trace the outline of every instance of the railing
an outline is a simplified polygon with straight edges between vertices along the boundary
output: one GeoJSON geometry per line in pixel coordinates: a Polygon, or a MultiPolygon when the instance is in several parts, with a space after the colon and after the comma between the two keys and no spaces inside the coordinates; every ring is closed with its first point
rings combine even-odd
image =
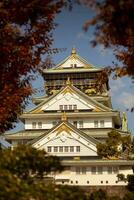
{"type": "MultiPolygon", "coordinates": [[[[83,80],[73,80],[71,81],[73,85],[81,85],[79,86],[84,85],[95,85],[96,84],[95,80],[85,79],[83,80]]],[[[56,80],[54,81],[46,82],[45,85],[47,87],[51,86],[49,87],[54,86],[64,86],[66,84],[66,80],[56,80]]]]}

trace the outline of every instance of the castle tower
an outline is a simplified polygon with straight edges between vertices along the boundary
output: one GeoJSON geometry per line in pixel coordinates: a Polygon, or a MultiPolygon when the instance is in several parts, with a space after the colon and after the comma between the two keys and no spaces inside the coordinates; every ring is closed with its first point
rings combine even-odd
{"type": "MultiPolygon", "coordinates": [[[[53,68],[51,69],[44,69],[42,73],[43,76],[46,82],[45,85],[46,94],[50,95],[54,94],[52,93],[59,90],[64,86],[66,81],[68,77],[70,78],[73,85],[83,92],[89,95],[97,95],[96,86],[96,81],[100,74],[102,73],[103,69],[99,68],[96,67],[89,63],[84,59],[78,55],[75,48],[72,48],[71,54],[61,62],[53,68]]],[[[104,85],[102,85],[100,93],[104,95],[107,92],[108,88],[108,78],[104,85]]]]}
{"type": "Polygon", "coordinates": [[[128,174],[132,174],[132,169],[133,161],[121,160],[122,159],[112,160],[105,160],[100,158],[97,153],[97,144],[105,141],[107,138],[110,131],[115,130],[119,132],[122,137],[129,134],[126,127],[126,118],[121,119],[120,112],[112,108],[111,101],[108,91],[109,90],[108,83],[108,78],[106,78],[100,88],[98,77],[103,73],[103,68],[98,68],[89,63],[78,55],[75,48],[73,48],[70,55],[57,65],[50,69],[44,69],[42,72],[45,82],[46,95],[38,98],[34,98],[33,101],[36,105],[34,108],[22,114],[20,118],[25,125],[25,129],[19,132],[11,134],[6,134],[5,138],[15,146],[20,143],[26,143],[30,142],[32,146],[38,149],[43,149],[51,155],[55,155],[60,157],[63,165],[65,166],[65,171],[55,175],[55,182],[61,184],[79,185],[86,186],[90,185],[94,186],[98,185],[103,186],[109,185],[124,186],[128,183],[122,181],[118,181],[117,174],[123,173],[126,177],[128,174]],[[98,92],[97,88],[101,89],[98,92]]]}

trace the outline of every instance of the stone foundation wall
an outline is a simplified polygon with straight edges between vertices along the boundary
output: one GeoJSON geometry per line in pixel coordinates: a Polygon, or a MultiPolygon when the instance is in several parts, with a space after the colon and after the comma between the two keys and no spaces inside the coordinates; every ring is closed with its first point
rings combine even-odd
{"type": "Polygon", "coordinates": [[[126,193],[128,191],[126,187],[127,186],[82,186],[80,187],[86,191],[86,192],[90,194],[91,193],[97,190],[101,189],[106,191],[109,196],[118,196],[122,198],[126,193]]]}

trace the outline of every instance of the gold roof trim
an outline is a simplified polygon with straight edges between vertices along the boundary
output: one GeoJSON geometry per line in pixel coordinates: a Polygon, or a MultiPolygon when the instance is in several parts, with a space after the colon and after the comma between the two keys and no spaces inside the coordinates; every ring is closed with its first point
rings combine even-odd
{"type": "Polygon", "coordinates": [[[70,77],[68,77],[66,83],[66,85],[71,85],[70,77]]]}
{"type": "Polygon", "coordinates": [[[61,121],[67,121],[67,116],[65,112],[64,111],[61,117],[61,121]]]}
{"type": "Polygon", "coordinates": [[[77,48],[73,47],[71,52],[71,56],[72,55],[76,54],[76,49],[77,48]]]}
{"type": "Polygon", "coordinates": [[[62,126],[57,129],[57,131],[56,135],[62,134],[60,133],[64,131],[68,134],[71,135],[71,131],[69,127],[67,127],[64,123],[62,126]]]}

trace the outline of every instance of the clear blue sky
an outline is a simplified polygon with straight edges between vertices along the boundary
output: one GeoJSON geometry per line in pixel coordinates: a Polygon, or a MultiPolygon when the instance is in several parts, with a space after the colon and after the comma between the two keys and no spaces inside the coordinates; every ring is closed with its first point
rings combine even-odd
{"type": "MultiPolygon", "coordinates": [[[[93,38],[93,28],[92,28],[87,32],[85,33],[82,29],[82,27],[85,21],[89,19],[93,14],[93,12],[92,12],[86,8],[81,6],[75,6],[72,11],[72,12],[65,10],[56,17],[56,22],[59,24],[54,32],[54,42],[53,47],[60,48],[66,48],[67,50],[61,53],[55,55],[54,54],[53,59],[55,63],[61,62],[60,61],[70,54],[72,47],[75,46],[77,50],[77,53],[91,63],[96,66],[101,67],[112,65],[112,61],[114,61],[114,58],[112,50],[108,50],[104,49],[102,45],[98,46],[94,49],[91,45],[90,42],[93,38]]],[[[117,109],[121,111],[126,111],[127,108],[134,106],[134,93],[133,95],[134,86],[131,82],[131,80],[127,78],[121,78],[123,79],[114,80],[110,79],[110,94],[112,98],[112,102],[114,109],[117,109]]],[[[134,113],[131,113],[127,111],[126,113],[127,113],[129,128],[133,133],[134,135],[134,113]]],[[[33,87],[37,88],[43,87],[43,80],[39,77],[37,81],[33,83],[33,87]]],[[[29,108],[33,106],[31,103],[28,107],[29,108]]],[[[21,124],[18,128],[22,127],[21,124]]]]}

